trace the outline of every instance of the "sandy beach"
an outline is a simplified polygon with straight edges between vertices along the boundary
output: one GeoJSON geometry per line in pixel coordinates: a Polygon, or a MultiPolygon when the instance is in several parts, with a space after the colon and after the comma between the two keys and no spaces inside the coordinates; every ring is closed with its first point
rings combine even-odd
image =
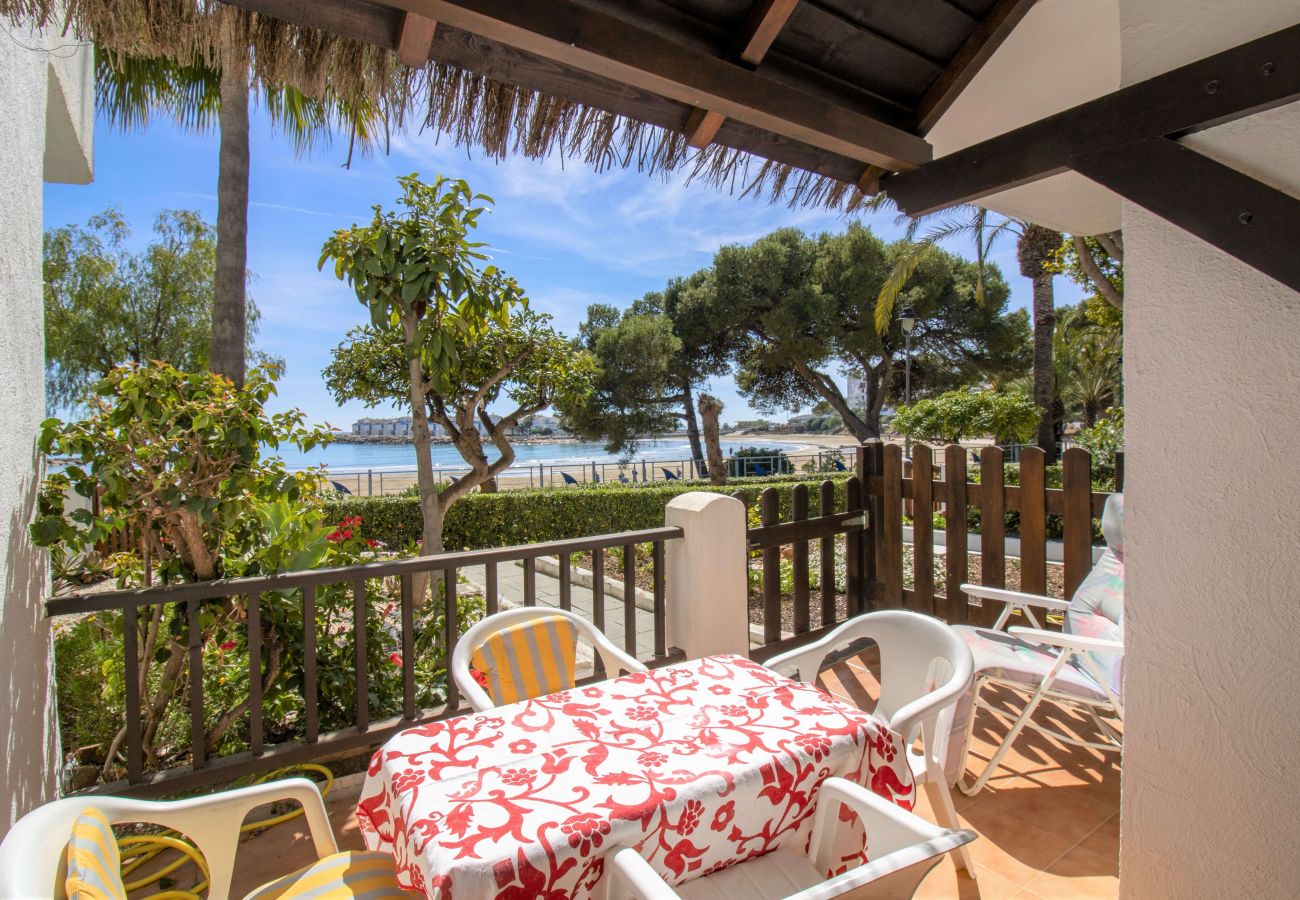
{"type": "MultiPolygon", "coordinates": [[[[517,464],[498,478],[499,488],[505,490],[544,486],[563,486],[565,473],[579,482],[591,482],[595,476],[602,481],[619,481],[621,476],[629,483],[659,482],[668,480],[664,470],[682,478],[691,477],[682,461],[637,460],[622,466],[616,462],[596,463],[517,464]]],[[[852,450],[858,443],[852,435],[742,433],[723,435],[726,440],[759,447],[794,446],[786,455],[797,468],[818,460],[820,453],[837,450],[843,453],[846,465],[851,465],[852,450]]],[[[414,469],[399,471],[376,468],[368,471],[351,471],[332,474],[330,479],[354,494],[363,496],[400,493],[417,483],[414,469]]],[[[556,440],[555,445],[562,446],[563,440],[556,440]]]]}

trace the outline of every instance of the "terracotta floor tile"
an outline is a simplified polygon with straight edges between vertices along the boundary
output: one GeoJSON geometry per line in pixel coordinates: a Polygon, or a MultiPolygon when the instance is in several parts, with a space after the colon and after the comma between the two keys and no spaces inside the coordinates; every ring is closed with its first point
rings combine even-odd
{"type": "Polygon", "coordinates": [[[998,811],[993,803],[960,815],[964,826],[978,832],[981,836],[969,846],[976,864],[992,870],[1023,887],[1072,849],[1074,841],[1031,824],[1009,813],[998,811]]]}
{"type": "Polygon", "coordinates": [[[1094,831],[1079,842],[1078,847],[1115,861],[1117,873],[1120,832],[1120,817],[1118,812],[1097,827],[1094,831]]]}
{"type": "Polygon", "coordinates": [[[1118,879],[1114,871],[1113,860],[1080,848],[1075,848],[1026,885],[1026,890],[1045,900],[1097,898],[1112,898],[1118,896],[1118,879]]]}
{"type": "Polygon", "coordinates": [[[957,870],[950,860],[943,860],[922,882],[914,896],[918,900],[1004,900],[1013,896],[1021,890],[1021,886],[993,871],[976,864],[977,878],[973,880],[957,870]]]}

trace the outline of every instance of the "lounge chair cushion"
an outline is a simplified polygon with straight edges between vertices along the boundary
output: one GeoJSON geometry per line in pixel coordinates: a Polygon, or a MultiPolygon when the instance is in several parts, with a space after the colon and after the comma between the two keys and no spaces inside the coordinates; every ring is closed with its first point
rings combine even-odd
{"type": "MultiPolygon", "coordinates": [[[[1123,642],[1124,564],[1122,532],[1123,528],[1123,496],[1117,493],[1108,498],[1103,514],[1102,524],[1107,548],[1072,597],[1066,617],[1065,630],[1073,634],[1123,642]]],[[[1123,657],[1109,654],[1089,654],[1117,695],[1122,697],[1123,657]]]]}
{"type": "Polygon", "coordinates": [[[261,886],[246,896],[245,900],[315,900],[319,898],[365,898],[369,900],[387,900],[391,898],[407,898],[412,897],[398,886],[394,857],[386,853],[369,851],[349,851],[330,855],[279,879],[261,886]]]}
{"type": "Polygon", "coordinates": [[[119,846],[107,817],[97,808],[89,807],[74,822],[67,852],[67,872],[64,887],[70,900],[126,900],[127,892],[120,873],[121,861],[119,846]]]}
{"type": "Polygon", "coordinates": [[[564,618],[557,616],[525,622],[508,627],[491,635],[472,655],[471,666],[486,677],[485,688],[496,705],[503,705],[568,689],[575,685],[577,633],[576,625],[564,618]]]}

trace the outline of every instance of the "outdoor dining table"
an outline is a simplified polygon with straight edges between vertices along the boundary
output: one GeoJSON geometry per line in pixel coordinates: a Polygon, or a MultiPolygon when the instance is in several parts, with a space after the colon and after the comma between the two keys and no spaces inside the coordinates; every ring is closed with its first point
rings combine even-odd
{"type": "MultiPolygon", "coordinates": [[[[356,815],[367,847],[395,855],[401,886],[441,899],[598,896],[607,853],[634,846],[670,884],[677,884],[794,842],[801,852],[807,846],[818,787],[827,776],[847,777],[910,810],[916,790],[899,737],[874,717],[812,685],[794,682],[741,656],[715,655],[413,728],[397,734],[372,756],[356,815]]],[[[841,823],[845,838],[840,868],[867,858],[867,837],[852,823],[841,823]]]]}

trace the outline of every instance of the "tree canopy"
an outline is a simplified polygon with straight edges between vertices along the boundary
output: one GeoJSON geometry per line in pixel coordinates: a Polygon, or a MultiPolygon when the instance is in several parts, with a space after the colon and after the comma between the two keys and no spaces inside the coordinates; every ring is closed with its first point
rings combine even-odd
{"type": "MultiPolygon", "coordinates": [[[[450,391],[430,391],[425,397],[428,418],[445,430],[472,472],[441,489],[445,502],[477,486],[486,485],[515,460],[509,437],[511,429],[530,416],[554,404],[565,404],[583,396],[589,389],[594,366],[589,353],[575,352],[570,342],[550,326],[550,317],[522,307],[511,314],[504,324],[492,320],[483,334],[456,347],[458,360],[450,391]],[[489,463],[483,441],[484,436],[497,448],[499,458],[489,463]],[[489,416],[488,407],[504,403],[509,411],[498,417],[489,416]]],[[[395,327],[377,328],[372,325],[353,329],[333,352],[333,360],[323,373],[330,391],[339,403],[356,398],[371,406],[394,402],[409,403],[409,365],[404,355],[402,335],[395,327]]]]}
{"type": "MultiPolygon", "coordinates": [[[[879,436],[881,407],[901,390],[904,336],[896,320],[882,334],[875,325],[876,300],[898,257],[912,249],[907,243],[888,244],[856,223],[842,233],[809,237],[794,229],[781,229],[748,246],[730,245],[716,253],[713,270],[715,290],[698,294],[695,299],[710,305],[703,317],[715,321],[739,366],[737,380],[742,391],[760,410],[795,409],[824,399],[859,440],[879,436]],[[844,371],[865,373],[866,409],[852,409],[840,385],[844,371]]],[[[904,296],[920,320],[912,337],[914,390],[923,393],[983,379],[1008,371],[1023,372],[1028,364],[1028,326],[1023,312],[1005,313],[1009,290],[995,266],[984,269],[982,303],[976,296],[981,279],[978,265],[937,249],[918,258],[904,296]]]]}
{"type": "MultiPolygon", "coordinates": [[[[492,199],[472,191],[466,181],[439,176],[429,185],[414,174],[398,178],[402,191],[396,212],[375,205],[371,225],[338,230],[324,244],[319,266],[333,259],[336,277],[347,280],[371,316],[371,333],[356,336],[361,344],[350,356],[345,352],[334,383],[349,396],[368,398],[391,397],[401,381],[362,372],[365,361],[383,361],[385,371],[399,366],[383,345],[384,340],[397,345],[406,368],[405,390],[411,413],[423,523],[422,553],[431,554],[442,550],[442,527],[447,507],[462,495],[496,475],[492,469],[475,469],[440,489],[433,472],[428,418],[443,416],[467,442],[456,446],[466,455],[477,440],[473,416],[485,416],[483,400],[510,376],[518,362],[508,357],[510,332],[510,323],[528,307],[522,290],[512,278],[487,261],[482,244],[469,238],[492,199]]],[[[540,354],[553,376],[563,370],[564,362],[552,352],[540,354]]],[[[545,331],[534,331],[532,346],[554,347],[545,331]]],[[[510,445],[497,443],[506,458],[510,445]]]]}
{"type": "Polygon", "coordinates": [[[713,291],[712,273],[705,269],[686,277],[671,279],[662,292],[649,292],[622,311],[609,304],[591,304],[586,320],[580,325],[579,345],[590,352],[598,362],[593,391],[585,399],[564,410],[567,427],[587,439],[603,440],[610,452],[630,452],[641,437],[674,429],[684,420],[692,446],[693,458],[703,463],[704,454],[699,435],[695,394],[709,377],[727,372],[730,364],[726,332],[718,328],[708,303],[697,299],[713,291]]]}
{"type": "MultiPolygon", "coordinates": [[[[201,371],[208,367],[214,294],[216,231],[194,210],[163,210],[154,221],[154,240],[138,253],[128,249],[131,231],[120,210],[112,207],[90,218],[85,227],[73,225],[47,230],[44,239],[44,291],[47,396],[52,407],[72,407],[84,402],[91,386],[118,365],[165,361],[183,372],[201,371]]],[[[257,309],[248,298],[249,346],[256,332],[257,309]]]]}
{"type": "Polygon", "coordinates": [[[1001,393],[990,391],[954,390],[899,408],[892,424],[896,431],[915,440],[953,442],[980,436],[991,436],[1000,443],[1024,442],[1033,437],[1043,412],[1028,395],[1016,392],[1001,393]]]}

